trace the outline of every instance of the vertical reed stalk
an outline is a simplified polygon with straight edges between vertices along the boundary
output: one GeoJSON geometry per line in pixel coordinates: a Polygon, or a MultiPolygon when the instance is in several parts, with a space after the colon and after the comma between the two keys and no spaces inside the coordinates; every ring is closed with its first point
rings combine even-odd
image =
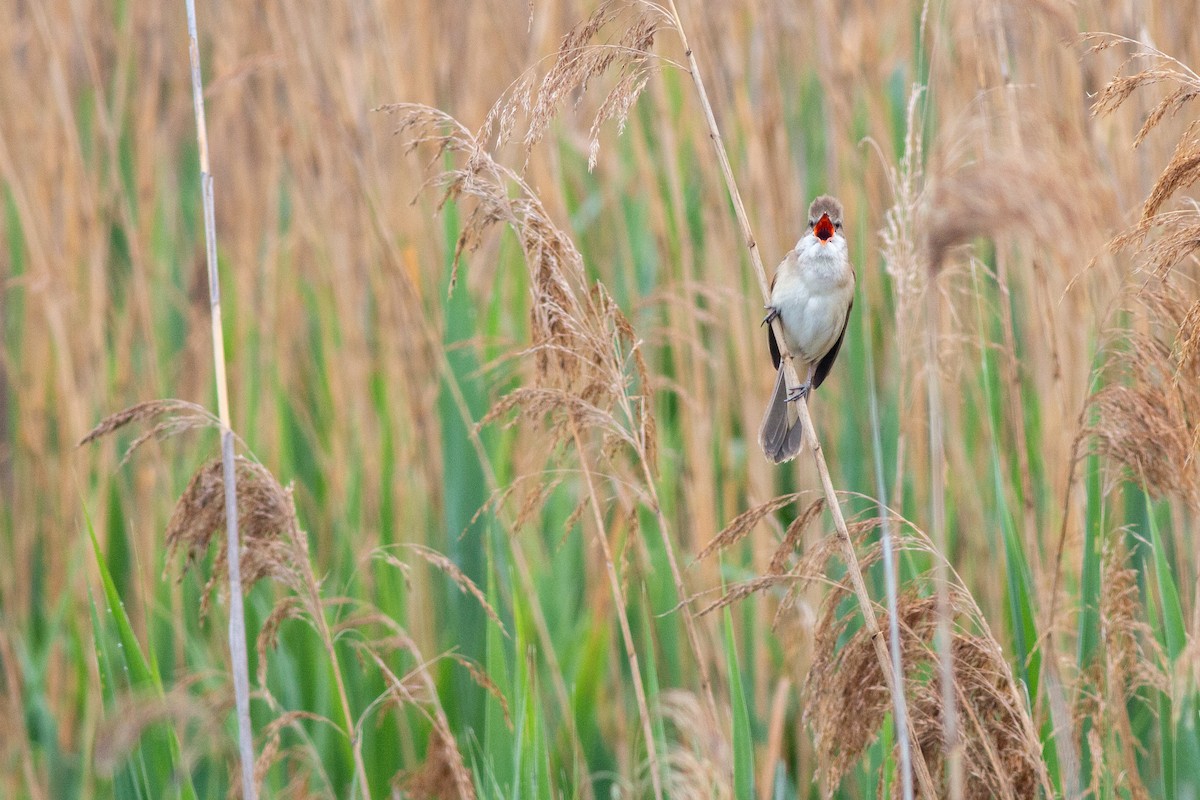
{"type": "MultiPolygon", "coordinates": [[[[885,588],[888,613],[888,632],[893,678],[897,685],[902,685],[903,669],[898,607],[898,571],[894,551],[894,523],[888,505],[886,479],[884,474],[882,441],[872,348],[866,346],[866,373],[869,379],[869,407],[872,435],[872,443],[878,511],[880,519],[882,562],[885,573],[885,588]]],[[[901,691],[892,693],[895,733],[899,748],[901,775],[901,795],[904,800],[913,800],[914,794],[912,771],[912,743],[907,733],[909,716],[905,694],[901,691]]],[[[869,320],[864,313],[863,329],[867,341],[871,341],[869,320]]]]}
{"type": "Polygon", "coordinates": [[[953,800],[962,800],[964,783],[961,744],[958,731],[958,718],[952,649],[953,637],[951,625],[953,612],[949,595],[950,574],[945,527],[945,454],[940,386],[939,336],[940,326],[940,306],[935,272],[926,288],[927,312],[927,397],[929,424],[929,454],[931,478],[931,538],[940,557],[935,559],[937,594],[937,625],[935,635],[941,694],[949,796],[953,800]]]}
{"type": "Polygon", "coordinates": [[[240,566],[234,442],[229,405],[225,361],[216,242],[212,176],[210,167],[194,0],[185,0],[188,24],[190,65],[199,154],[206,248],[215,375],[221,431],[221,443],[225,496],[230,612],[228,637],[235,698],[243,799],[255,800],[253,733],[251,726],[249,706],[249,682],[245,624],[240,566]]]}
{"type": "MultiPolygon", "coordinates": [[[[813,455],[828,505],[834,520],[837,536],[866,627],[874,644],[880,667],[892,696],[903,691],[902,677],[893,673],[888,648],[875,615],[874,606],[867,591],[853,543],[850,537],[809,412],[807,402],[799,402],[798,407],[802,424],[811,438],[813,455]]],[[[723,141],[703,81],[694,52],[688,42],[675,0],[668,0],[668,7],[687,59],[688,68],[695,85],[727,188],[765,301],[769,299],[769,285],[759,251],[737,186],[723,141]]],[[[919,748],[914,748],[917,779],[923,793],[930,798],[937,797],[932,778],[919,748]]],[[[789,386],[800,386],[800,379],[784,342],[780,347],[782,363],[789,386]]],[[[776,318],[773,323],[776,341],[782,343],[784,338],[780,322],[776,318]]],[[[913,743],[918,739],[909,719],[907,729],[908,736],[913,743]]]]}

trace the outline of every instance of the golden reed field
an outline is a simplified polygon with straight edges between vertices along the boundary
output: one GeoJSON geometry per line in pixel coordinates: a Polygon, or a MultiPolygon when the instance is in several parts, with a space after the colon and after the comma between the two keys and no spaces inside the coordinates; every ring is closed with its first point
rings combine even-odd
{"type": "Polygon", "coordinates": [[[402,0],[201,2],[196,10],[208,147],[198,145],[185,3],[11,0],[0,8],[0,798],[863,798],[1200,798],[1200,205],[1200,28],[1196,0],[908,2],[805,0],[402,0]],[[837,194],[858,284],[838,361],[807,407],[821,445],[778,467],[762,456],[757,433],[775,380],[762,321],[765,281],[806,229],[809,201],[837,194]],[[224,366],[216,368],[201,168],[211,173],[224,366]],[[229,595],[225,466],[235,472],[242,592],[229,595]],[[226,385],[237,458],[222,466],[218,390],[226,385]],[[229,624],[244,597],[248,666],[230,658],[229,624]],[[249,688],[249,737],[240,751],[235,684],[249,688]]]}

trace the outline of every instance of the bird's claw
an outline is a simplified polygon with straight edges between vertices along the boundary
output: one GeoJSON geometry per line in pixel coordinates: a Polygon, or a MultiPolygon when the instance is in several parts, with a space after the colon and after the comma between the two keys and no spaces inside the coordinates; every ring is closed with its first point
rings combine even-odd
{"type": "Polygon", "coordinates": [[[762,321],[761,325],[768,325],[781,315],[777,307],[771,306],[763,306],[769,311],[762,321]]]}
{"type": "Polygon", "coordinates": [[[806,398],[810,390],[810,383],[807,382],[789,391],[785,399],[786,402],[796,402],[806,398]]]}

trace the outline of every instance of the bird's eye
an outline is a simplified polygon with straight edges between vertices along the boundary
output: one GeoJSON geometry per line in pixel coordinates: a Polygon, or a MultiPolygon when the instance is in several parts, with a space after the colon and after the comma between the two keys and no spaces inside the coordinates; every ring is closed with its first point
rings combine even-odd
{"type": "Polygon", "coordinates": [[[840,221],[835,223],[835,227],[838,231],[842,229],[842,221],[841,223],[840,221]]]}
{"type": "Polygon", "coordinates": [[[815,219],[810,218],[809,223],[809,227],[815,227],[816,223],[815,219]]]}

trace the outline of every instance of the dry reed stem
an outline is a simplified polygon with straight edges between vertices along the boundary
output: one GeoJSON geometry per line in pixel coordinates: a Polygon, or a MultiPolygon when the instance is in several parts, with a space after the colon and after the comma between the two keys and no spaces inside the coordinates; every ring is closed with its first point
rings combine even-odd
{"type": "MultiPolygon", "coordinates": [[[[257,794],[253,778],[254,756],[250,708],[248,664],[238,531],[236,476],[234,457],[234,437],[230,413],[221,309],[219,269],[217,258],[212,174],[210,164],[195,7],[195,0],[186,0],[192,89],[199,155],[200,177],[202,192],[214,365],[221,432],[221,446],[225,488],[224,500],[226,517],[230,614],[228,635],[232,678],[235,694],[243,799],[256,800],[257,794]]],[[[365,781],[365,769],[361,763],[355,763],[359,774],[365,781]]]]}
{"type": "MultiPolygon", "coordinates": [[[[797,404],[801,418],[800,423],[811,438],[813,454],[827,502],[833,516],[838,539],[847,568],[851,575],[865,625],[870,632],[881,667],[887,678],[890,693],[903,690],[898,685],[898,677],[891,672],[891,660],[861,573],[856,556],[809,412],[807,401],[797,404]]],[[[675,0],[669,0],[667,4],[686,56],[689,70],[708,124],[709,132],[742,233],[765,303],[769,300],[769,286],[762,260],[732,170],[694,52],[688,42],[675,0]]],[[[921,756],[917,752],[914,764],[921,789],[928,797],[936,796],[933,780],[921,756]]],[[[784,343],[781,347],[782,363],[789,386],[800,386],[791,355],[784,343]]],[[[772,323],[777,343],[784,340],[780,322],[776,318],[772,323]]],[[[910,727],[906,734],[915,739],[915,731],[910,727]]]]}
{"type": "MultiPolygon", "coordinates": [[[[927,309],[926,323],[928,367],[926,371],[929,426],[930,490],[932,540],[938,553],[948,552],[945,524],[945,474],[946,464],[941,397],[939,345],[940,337],[940,299],[937,287],[937,270],[935,266],[926,287],[927,309]]],[[[959,800],[963,797],[964,785],[963,764],[955,688],[956,684],[951,626],[953,613],[949,595],[949,572],[947,562],[940,558],[936,560],[937,582],[937,607],[936,646],[938,660],[943,740],[948,770],[948,787],[950,800],[959,800]]]]}
{"type": "MultiPolygon", "coordinates": [[[[897,304],[895,315],[896,332],[898,341],[909,341],[908,322],[914,315],[914,307],[929,279],[929,273],[919,267],[916,234],[918,229],[916,217],[920,209],[923,168],[922,136],[917,114],[925,87],[915,83],[911,89],[906,109],[906,131],[903,154],[897,167],[890,166],[880,152],[894,202],[885,215],[885,227],[880,233],[882,255],[897,304]]],[[[881,517],[885,517],[881,539],[884,548],[885,587],[889,620],[888,632],[894,675],[904,675],[899,625],[898,576],[892,553],[895,527],[888,517],[884,503],[886,488],[881,459],[877,458],[876,475],[881,517]]],[[[918,374],[916,363],[903,361],[907,352],[915,359],[920,348],[901,348],[899,396],[904,397],[906,376],[918,374]]],[[[896,728],[908,728],[911,719],[904,691],[893,696],[896,728]]],[[[876,451],[883,451],[875,390],[872,383],[870,410],[876,451]]],[[[913,737],[899,737],[901,765],[912,764],[913,737]]],[[[906,768],[901,778],[901,790],[904,800],[912,800],[914,795],[912,770],[906,768]]],[[[901,428],[897,445],[897,481],[901,480],[905,435],[901,428]]],[[[872,356],[868,347],[868,373],[874,374],[872,356]]]]}
{"type": "MultiPolygon", "coordinates": [[[[821,446],[814,433],[812,439],[814,456],[828,503],[833,515],[838,539],[857,600],[864,619],[864,623],[873,643],[876,657],[882,670],[889,693],[903,692],[903,687],[892,671],[892,661],[865,584],[854,547],[851,539],[821,451],[821,446]]],[[[932,798],[937,796],[934,783],[925,759],[919,749],[913,748],[913,754],[918,786],[926,796],[932,798]]],[[[806,403],[799,403],[801,422],[807,431],[814,431],[806,403]]],[[[910,717],[908,733],[914,743],[919,741],[913,721],[910,717]]]]}

